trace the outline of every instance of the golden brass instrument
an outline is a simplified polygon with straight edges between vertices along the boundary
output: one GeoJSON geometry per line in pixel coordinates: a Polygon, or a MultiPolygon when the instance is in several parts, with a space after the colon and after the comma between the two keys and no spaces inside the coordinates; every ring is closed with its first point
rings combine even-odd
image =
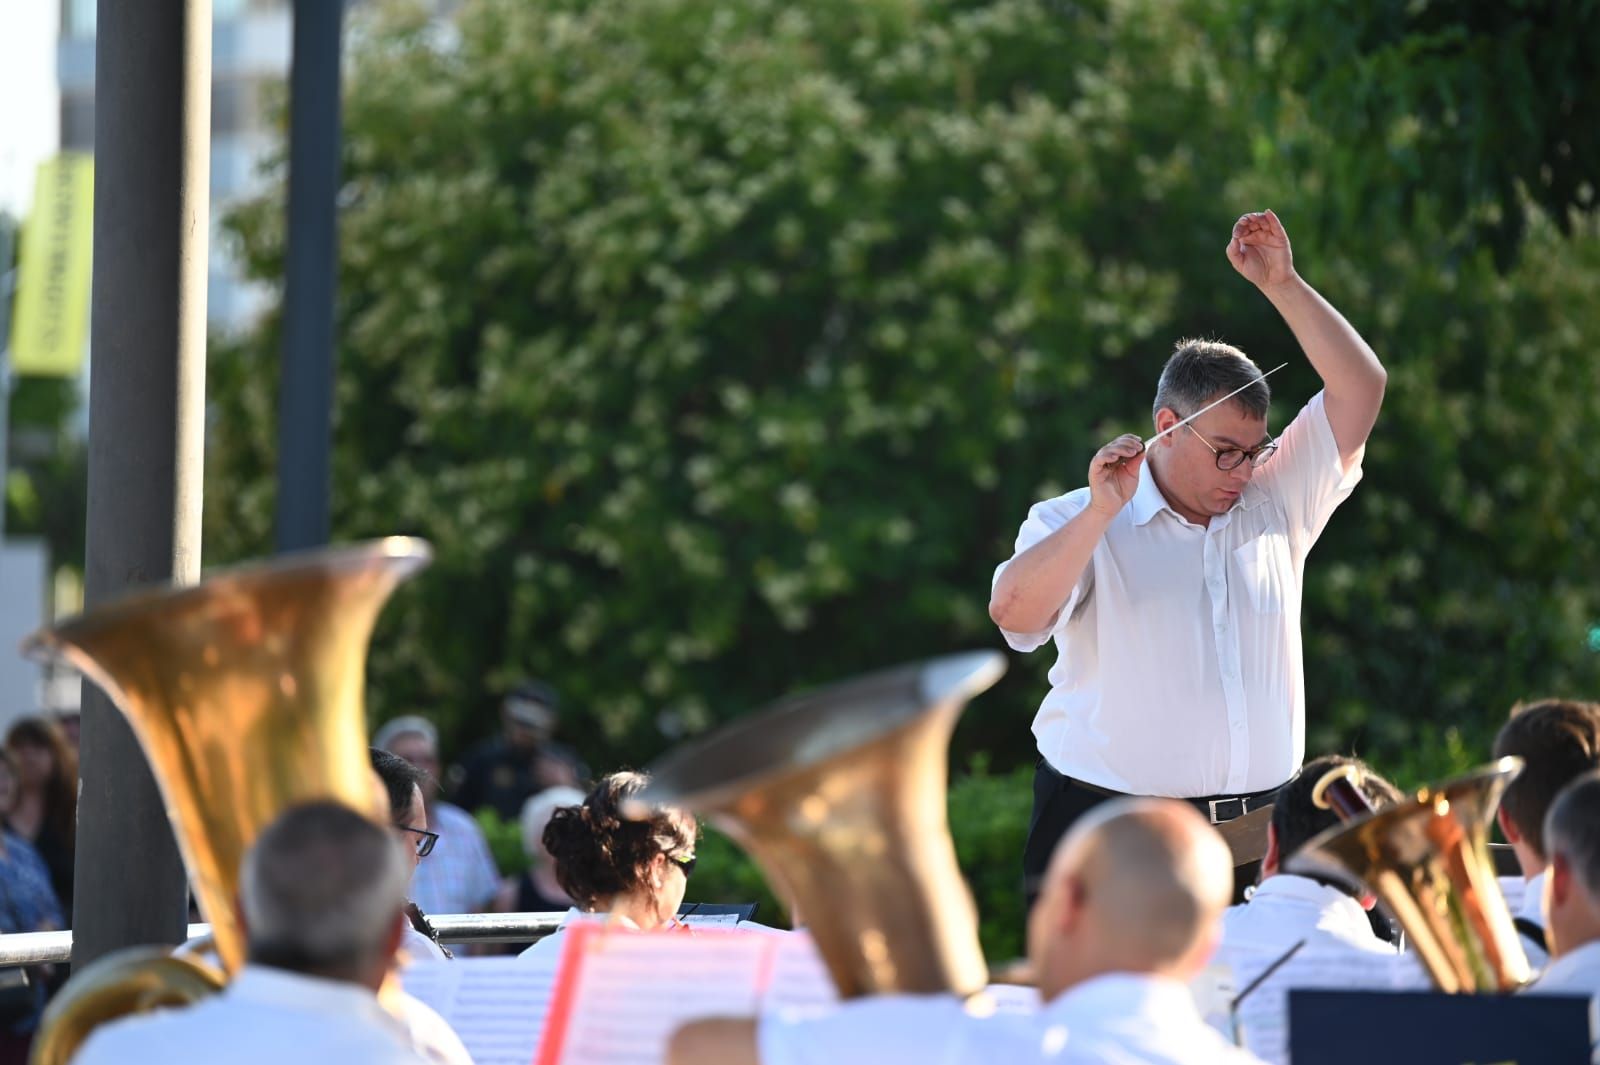
{"type": "Polygon", "coordinates": [[[1513,990],[1530,980],[1531,970],[1497,881],[1488,849],[1488,828],[1505,788],[1523,767],[1520,758],[1506,758],[1448,782],[1420,789],[1410,799],[1355,817],[1316,836],[1286,862],[1286,871],[1364,884],[1383,901],[1405,929],[1413,949],[1439,989],[1449,993],[1513,990]]]}
{"type": "Polygon", "coordinates": [[[652,782],[640,801],[672,805],[705,815],[747,849],[802,917],[843,997],[890,992],[977,992],[987,982],[973,901],[957,865],[946,812],[947,750],[951,730],[968,700],[993,684],[1006,668],[1003,655],[976,651],[889,670],[783,701],[671,753],[649,769],[652,782]]]}
{"type": "MultiPolygon", "coordinates": [[[[399,582],[427,564],[432,552],[423,540],[391,538],[354,546],[306,553],[216,573],[195,587],[140,592],[30,637],[23,649],[34,656],[63,656],[101,687],[127,717],[157,781],[200,908],[212,927],[215,949],[226,974],[243,964],[246,943],[234,909],[242,857],[259,832],[282,811],[299,802],[331,797],[364,811],[374,808],[374,787],[367,750],[363,694],[368,643],[378,612],[399,582]]],[[[147,946],[112,953],[76,973],[46,1012],[33,1052],[34,1065],[64,1065],[96,1024],[154,1005],[190,1001],[221,985],[225,977],[202,963],[147,946]]]]}

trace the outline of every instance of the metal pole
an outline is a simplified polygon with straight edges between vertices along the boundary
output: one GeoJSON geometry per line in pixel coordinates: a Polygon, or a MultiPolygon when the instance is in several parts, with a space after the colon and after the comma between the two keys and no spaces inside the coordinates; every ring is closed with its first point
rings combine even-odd
{"type": "MultiPolygon", "coordinates": [[[[193,583],[199,576],[209,195],[209,132],[212,22],[210,0],[99,0],[96,48],[96,157],[86,580],[85,601],[91,608],[138,584],[193,583]]],[[[186,931],[187,883],[156,786],[130,729],[100,690],[84,685],[73,963],[78,967],[109,951],[132,944],[182,942],[186,931]]]]}
{"type": "Polygon", "coordinates": [[[330,536],[330,461],[333,384],[334,309],[337,281],[336,201],[340,179],[341,125],[340,56],[343,0],[295,0],[290,95],[288,225],[280,392],[276,545],[281,552],[324,545],[330,536]]]}

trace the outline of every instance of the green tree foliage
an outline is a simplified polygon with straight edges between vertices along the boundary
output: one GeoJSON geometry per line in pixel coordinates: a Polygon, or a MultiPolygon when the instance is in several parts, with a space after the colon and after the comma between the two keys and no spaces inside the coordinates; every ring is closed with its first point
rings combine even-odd
{"type": "MultiPolygon", "coordinates": [[[[799,8],[765,0],[475,0],[449,28],[393,10],[361,32],[347,103],[334,515],[341,539],[409,531],[432,539],[440,559],[388,609],[374,646],[372,703],[379,717],[413,707],[434,714],[457,744],[494,727],[483,687],[527,671],[550,677],[568,696],[565,733],[599,770],[645,762],[677,739],[802,686],[997,638],[984,613],[989,578],[1032,500],[1077,485],[1096,445],[1146,424],[1155,373],[1178,335],[1215,334],[1292,368],[1275,378],[1279,427],[1318,386],[1284,326],[1221,254],[1234,216],[1271,203],[1290,228],[1299,267],[1366,335],[1391,369],[1389,396],[1366,460],[1366,482],[1328,528],[1308,570],[1305,612],[1310,746],[1427,768],[1471,757],[1517,697],[1600,690],[1600,658],[1585,642],[1600,613],[1600,473],[1584,434],[1598,417],[1600,236],[1591,217],[1547,214],[1530,191],[1495,202],[1528,220],[1508,263],[1460,235],[1465,214],[1444,197],[1374,201],[1370,226],[1320,225],[1359,179],[1327,145],[1355,119],[1321,107],[1293,114],[1306,139],[1271,126],[1214,15],[1147,0],[1070,4],[1024,0],[825,0],[799,8]]],[[[267,551],[271,522],[277,323],[214,356],[206,545],[218,560],[267,551]]],[[[1049,651],[1027,657],[969,712],[957,736],[958,762],[989,749],[1002,770],[1025,760],[1049,651]]],[[[282,200],[268,196],[231,223],[257,277],[282,272],[282,200]]],[[[1263,23],[1243,6],[1221,8],[1252,43],[1263,23]]]]}
{"type": "Polygon", "coordinates": [[[1294,147],[1293,158],[1325,175],[1319,210],[1323,223],[1341,229],[1368,227],[1378,218],[1407,221],[1420,212],[1436,212],[1452,237],[1489,244],[1502,267],[1514,260],[1533,206],[1567,229],[1572,213],[1594,211],[1600,159],[1600,38],[1600,4],[1481,0],[1346,0],[1315,4],[1299,0],[1235,0],[1219,18],[1220,39],[1230,41],[1268,124],[1294,147]]]}
{"type": "MultiPolygon", "coordinates": [[[[375,706],[483,711],[482,683],[526,670],[553,678],[582,717],[566,726],[603,766],[654,755],[666,740],[806,684],[995,638],[984,611],[987,577],[1030,499],[1068,479],[1098,438],[1144,420],[1144,390],[1179,315],[1177,266],[1210,286],[1227,268],[1217,251],[1232,215],[1215,193],[1231,166],[1227,137],[1174,138],[1212,114],[1217,83],[1142,5],[842,1],[798,8],[771,0],[485,1],[463,7],[454,34],[399,16],[369,28],[350,81],[342,255],[335,524],[345,538],[399,531],[426,534],[440,551],[434,571],[392,609],[374,656],[375,706]]],[[[275,323],[214,360],[208,550],[230,557],[264,550],[270,524],[275,323]]],[[[282,263],[280,206],[267,200],[234,223],[258,275],[275,277],[282,263]]],[[[1024,744],[1025,708],[999,729],[1024,744]]]]}

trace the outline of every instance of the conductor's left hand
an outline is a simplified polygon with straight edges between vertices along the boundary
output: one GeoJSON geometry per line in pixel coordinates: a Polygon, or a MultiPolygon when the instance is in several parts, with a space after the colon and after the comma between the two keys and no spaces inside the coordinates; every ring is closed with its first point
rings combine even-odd
{"type": "Polygon", "coordinates": [[[1235,223],[1227,250],[1229,260],[1238,272],[1259,288],[1266,289],[1291,280],[1295,277],[1290,244],[1286,231],[1274,212],[1270,210],[1245,214],[1235,223]]]}

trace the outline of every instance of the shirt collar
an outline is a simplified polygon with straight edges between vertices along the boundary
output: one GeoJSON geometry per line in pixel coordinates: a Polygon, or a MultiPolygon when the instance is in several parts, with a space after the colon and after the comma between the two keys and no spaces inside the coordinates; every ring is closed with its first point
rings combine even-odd
{"type": "Polygon", "coordinates": [[[1544,916],[1542,907],[1543,887],[1546,873],[1542,870],[1539,874],[1526,878],[1524,889],[1517,916],[1530,920],[1542,928],[1544,927],[1544,916]]]}
{"type": "MultiPolygon", "coordinates": [[[[1178,513],[1172,508],[1155,482],[1148,459],[1140,466],[1138,487],[1128,505],[1129,514],[1136,526],[1146,525],[1164,509],[1178,519],[1178,513]]],[[[1266,496],[1253,479],[1242,490],[1238,499],[1228,513],[1235,509],[1251,509],[1265,500],[1266,496]]]]}
{"type": "Polygon", "coordinates": [[[376,996],[369,988],[352,982],[318,977],[260,964],[246,964],[226,988],[225,994],[233,999],[257,1004],[287,1007],[300,1011],[336,1015],[368,1014],[385,1016],[376,996]]]}
{"type": "Polygon", "coordinates": [[[1533,985],[1535,989],[1542,987],[1546,990],[1562,985],[1569,989],[1581,987],[1585,990],[1591,990],[1597,979],[1600,979],[1600,938],[1582,944],[1564,953],[1561,957],[1550,962],[1533,985]],[[1563,983],[1572,980],[1571,984],[1563,983]]]}
{"type": "Polygon", "coordinates": [[[1351,896],[1337,888],[1307,877],[1291,874],[1277,873],[1264,879],[1254,890],[1250,899],[1279,897],[1311,902],[1323,907],[1331,906],[1341,901],[1360,906],[1351,896]]]}
{"type": "Polygon", "coordinates": [[[640,930],[640,926],[630,918],[621,914],[614,914],[603,912],[587,913],[576,907],[571,907],[563,917],[560,927],[564,927],[577,922],[584,922],[608,924],[613,926],[636,931],[640,930]]]}
{"type": "Polygon", "coordinates": [[[1046,1006],[1048,1012],[1074,1018],[1078,1024],[1093,1023],[1097,1019],[1111,1020],[1133,1016],[1160,1018],[1164,1026],[1169,1023],[1199,1022],[1199,1014],[1188,986],[1172,979],[1147,973],[1113,972],[1098,976],[1071,987],[1046,1006]]]}
{"type": "Polygon", "coordinates": [[[1353,924],[1358,929],[1369,932],[1371,928],[1365,910],[1357,899],[1338,888],[1307,877],[1290,874],[1278,873],[1263,880],[1255,889],[1247,905],[1254,905],[1259,899],[1271,903],[1280,900],[1302,902],[1314,906],[1320,914],[1330,914],[1353,924]]]}

